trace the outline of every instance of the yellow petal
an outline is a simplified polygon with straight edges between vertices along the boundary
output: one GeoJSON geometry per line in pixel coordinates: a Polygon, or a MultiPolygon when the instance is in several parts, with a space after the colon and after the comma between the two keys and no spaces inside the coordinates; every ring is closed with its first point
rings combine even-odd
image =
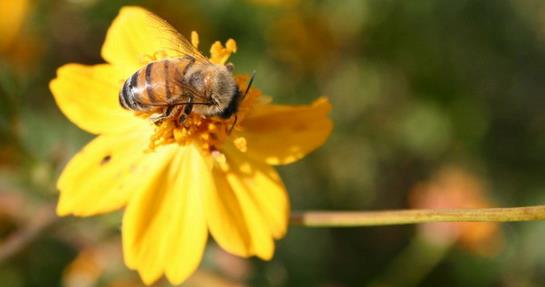
{"type": "Polygon", "coordinates": [[[274,168],[267,164],[247,157],[230,145],[227,151],[231,166],[231,172],[234,173],[244,186],[244,190],[250,198],[252,203],[260,212],[275,239],[280,239],[285,235],[287,228],[290,208],[289,201],[286,190],[280,177],[274,168]]]}
{"type": "Polygon", "coordinates": [[[117,66],[124,68],[127,73],[131,74],[146,63],[152,60],[170,57],[179,57],[183,54],[180,51],[181,47],[180,36],[172,26],[147,10],[139,7],[129,6],[122,8],[110,27],[107,33],[106,38],[101,53],[103,58],[108,62],[117,66]]]}
{"type": "Polygon", "coordinates": [[[247,143],[247,154],[252,157],[273,165],[286,164],[293,162],[300,159],[324,143],[328,137],[332,129],[332,123],[328,116],[331,106],[328,100],[324,98],[320,98],[310,105],[300,106],[267,105],[259,106],[247,116],[242,124],[242,131],[238,134],[245,138],[247,143]]]}
{"type": "Polygon", "coordinates": [[[58,69],[57,76],[50,84],[50,89],[53,94],[57,104],[63,113],[74,123],[79,127],[93,134],[112,133],[123,131],[139,126],[146,125],[146,121],[135,116],[130,112],[122,108],[118,101],[118,93],[123,84],[123,76],[115,69],[111,65],[105,64],[93,66],[87,66],[76,64],[68,64],[58,69]]]}
{"type": "Polygon", "coordinates": [[[197,267],[201,260],[207,238],[207,231],[203,200],[204,193],[214,188],[210,172],[199,150],[193,146],[180,147],[175,145],[170,145],[175,147],[176,153],[166,167],[154,176],[154,180],[138,193],[133,196],[128,205],[123,221],[123,245],[126,264],[130,267],[137,270],[146,284],[151,284],[164,273],[172,284],[178,284],[185,280],[197,267]]]}
{"type": "Polygon", "coordinates": [[[101,135],[92,141],[73,157],[64,169],[57,183],[60,193],[60,197],[57,209],[58,215],[66,215],[71,214],[81,216],[87,216],[111,211],[123,207],[135,189],[149,179],[141,174],[155,168],[154,162],[149,162],[153,159],[153,155],[145,155],[149,134],[138,131],[122,135],[101,135]]]}
{"type": "Polygon", "coordinates": [[[267,260],[272,257],[274,250],[273,238],[280,238],[285,234],[289,212],[289,204],[285,189],[279,177],[273,168],[261,162],[250,160],[232,148],[227,155],[227,162],[213,169],[217,192],[212,190],[206,194],[206,210],[210,232],[221,247],[234,254],[245,257],[255,255],[267,260]]]}

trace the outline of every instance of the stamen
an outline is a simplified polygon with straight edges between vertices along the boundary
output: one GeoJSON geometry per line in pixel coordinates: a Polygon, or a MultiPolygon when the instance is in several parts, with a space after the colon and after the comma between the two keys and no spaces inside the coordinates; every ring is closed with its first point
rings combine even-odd
{"type": "Polygon", "coordinates": [[[185,145],[191,143],[197,144],[203,151],[210,152],[219,148],[229,135],[227,132],[229,122],[222,119],[208,118],[204,118],[196,114],[192,114],[186,119],[183,124],[179,125],[175,120],[167,120],[155,127],[155,132],[150,139],[149,148],[152,150],[157,147],[164,144],[176,143],[180,145],[185,145]]]}
{"type": "Polygon", "coordinates": [[[224,154],[217,150],[215,150],[211,152],[211,155],[214,160],[221,165],[226,163],[226,158],[224,154]]]}
{"type": "Polygon", "coordinates": [[[196,31],[192,31],[191,34],[191,42],[194,47],[198,49],[199,43],[199,36],[197,32],[196,31]]]}
{"type": "Polygon", "coordinates": [[[242,152],[245,153],[247,150],[247,142],[245,138],[243,137],[237,137],[233,142],[236,148],[242,152]]]}
{"type": "Polygon", "coordinates": [[[151,62],[156,61],[160,59],[166,58],[168,57],[168,53],[166,51],[162,50],[160,50],[151,55],[145,55],[141,57],[140,61],[143,65],[148,63],[151,62]]]}
{"type": "Polygon", "coordinates": [[[226,43],[226,49],[231,53],[236,53],[237,49],[237,47],[236,42],[232,39],[228,39],[226,43]]]}

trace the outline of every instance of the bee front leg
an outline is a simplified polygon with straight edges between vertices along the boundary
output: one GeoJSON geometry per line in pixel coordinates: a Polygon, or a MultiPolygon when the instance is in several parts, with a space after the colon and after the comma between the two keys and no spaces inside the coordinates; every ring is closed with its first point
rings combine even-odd
{"type": "Polygon", "coordinates": [[[193,107],[193,104],[191,104],[192,100],[192,97],[189,97],[188,102],[188,103],[184,105],[184,108],[178,119],[178,124],[181,125],[183,124],[187,117],[191,112],[193,107]]]}

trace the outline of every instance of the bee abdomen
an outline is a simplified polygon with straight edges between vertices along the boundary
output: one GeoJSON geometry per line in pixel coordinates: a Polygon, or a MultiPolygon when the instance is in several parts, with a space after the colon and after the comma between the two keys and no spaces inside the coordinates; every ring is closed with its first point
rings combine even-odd
{"type": "Polygon", "coordinates": [[[142,110],[143,108],[141,104],[136,100],[138,91],[137,86],[137,82],[139,75],[140,71],[135,72],[130,78],[126,80],[120,92],[119,97],[119,102],[122,107],[126,109],[133,110],[142,110]]]}
{"type": "Polygon", "coordinates": [[[166,59],[159,61],[149,63],[134,73],[130,78],[126,80],[119,94],[119,102],[122,107],[129,110],[149,112],[159,110],[177,103],[186,100],[191,90],[187,90],[188,87],[197,85],[202,86],[203,76],[201,72],[193,73],[188,72],[196,60],[190,57],[179,59],[166,59]]]}

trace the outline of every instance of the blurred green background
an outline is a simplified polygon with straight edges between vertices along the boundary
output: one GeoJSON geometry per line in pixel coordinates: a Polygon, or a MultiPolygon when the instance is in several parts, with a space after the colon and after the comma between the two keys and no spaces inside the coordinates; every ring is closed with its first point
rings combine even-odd
{"type": "MultiPolygon", "coordinates": [[[[122,265],[119,234],[121,213],[88,218],[57,218],[53,212],[57,197],[55,182],[65,163],[92,137],[79,130],[60,113],[47,86],[59,66],[71,62],[91,64],[101,63],[100,48],[109,25],[122,5],[142,5],[166,19],[185,35],[196,29],[201,37],[201,49],[205,50],[215,40],[237,39],[239,51],[231,59],[240,74],[257,70],[255,85],[278,103],[307,103],[320,96],[328,96],[333,104],[334,130],[326,145],[303,160],[279,169],[291,196],[293,210],[375,210],[422,207],[474,207],[535,205],[545,200],[545,2],[539,0],[468,0],[404,1],[382,0],[311,1],[283,0],[127,1],[95,0],[0,0],[0,286],[140,286],[138,276],[122,265]]],[[[233,258],[211,243],[198,272],[185,284],[194,286],[545,286],[545,223],[400,226],[344,229],[315,229],[293,226],[278,246],[272,262],[233,258]]]]}

